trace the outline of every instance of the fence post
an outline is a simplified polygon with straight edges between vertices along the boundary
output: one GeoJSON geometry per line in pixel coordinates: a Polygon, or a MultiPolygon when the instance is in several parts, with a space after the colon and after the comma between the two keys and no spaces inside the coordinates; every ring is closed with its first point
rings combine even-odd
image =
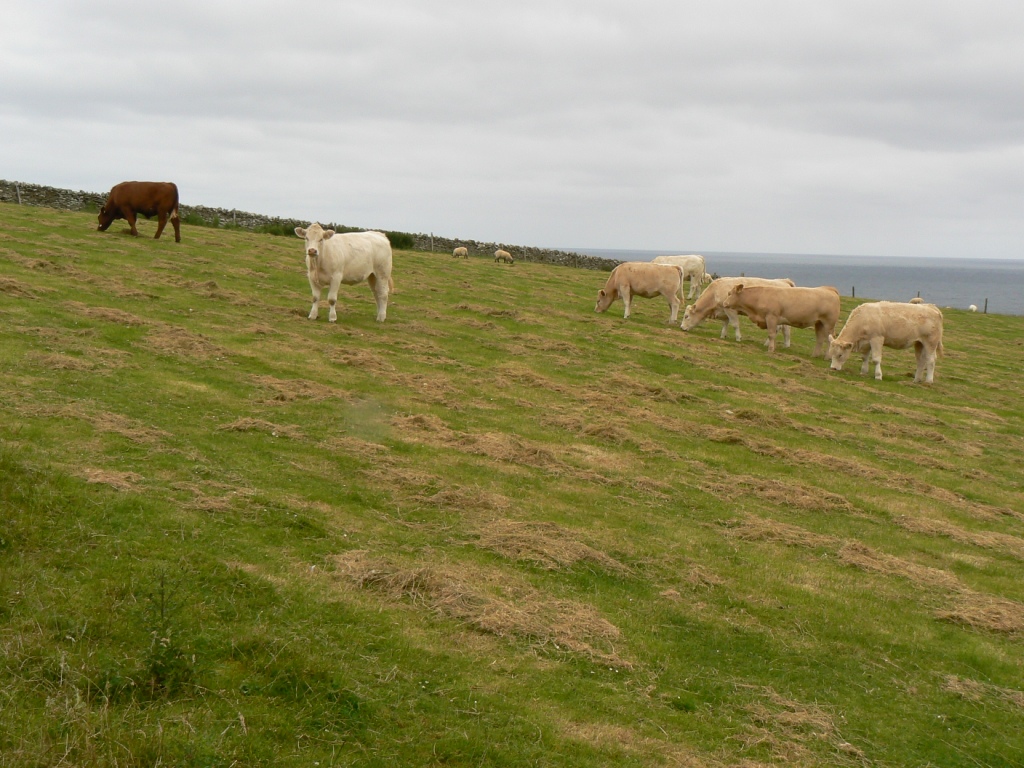
{"type": "Polygon", "coordinates": [[[983,313],[987,314],[987,310],[988,300],[986,297],[984,304],[984,308],[983,313]]]}
{"type": "Polygon", "coordinates": [[[855,298],[855,286],[853,286],[851,290],[852,291],[851,296],[853,298],[855,298]]]}

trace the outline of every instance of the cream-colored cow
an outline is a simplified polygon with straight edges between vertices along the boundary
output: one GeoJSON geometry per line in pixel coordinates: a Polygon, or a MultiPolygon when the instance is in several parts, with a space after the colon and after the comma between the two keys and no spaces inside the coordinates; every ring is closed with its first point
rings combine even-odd
{"type": "Polygon", "coordinates": [[[812,356],[826,355],[828,347],[828,338],[837,323],[840,310],[840,301],[838,290],[830,286],[812,288],[769,286],[747,286],[741,283],[731,289],[723,304],[724,308],[733,309],[745,315],[758,326],[768,330],[768,347],[770,352],[774,352],[776,331],[781,324],[799,328],[814,328],[816,336],[816,342],[812,356]]]}
{"type": "Polygon", "coordinates": [[[933,383],[936,358],[942,353],[943,318],[941,310],[936,305],[881,301],[862,304],[853,310],[838,337],[829,336],[829,347],[826,357],[831,359],[831,370],[839,370],[854,351],[864,353],[860,374],[867,375],[870,361],[875,363],[874,379],[882,380],[881,355],[883,346],[898,349],[914,348],[917,362],[914,382],[933,383]]]}
{"type": "Polygon", "coordinates": [[[632,297],[637,296],[652,298],[661,294],[668,300],[671,312],[670,322],[676,322],[680,303],[680,292],[683,281],[683,271],[681,267],[645,262],[625,262],[616,266],[607,280],[604,288],[599,291],[595,312],[604,312],[617,298],[621,298],[625,306],[624,319],[629,319],[632,297]]]}
{"type": "MultiPolygon", "coordinates": [[[[768,279],[752,277],[722,277],[713,280],[700,296],[695,303],[685,307],[681,329],[687,331],[693,329],[707,318],[723,320],[720,338],[725,339],[729,325],[734,327],[736,341],[742,341],[737,311],[723,307],[723,302],[731,289],[741,283],[750,286],[758,285],[795,286],[791,279],[768,279]]],[[[784,345],[787,349],[790,345],[790,327],[784,324],[781,328],[784,336],[784,345]]]]}
{"type": "Polygon", "coordinates": [[[392,250],[387,236],[380,232],[371,231],[336,234],[334,230],[324,230],[319,223],[312,223],[306,228],[298,227],[294,230],[297,236],[305,240],[305,258],[313,302],[308,319],[317,320],[322,287],[328,287],[329,321],[335,323],[337,295],[341,284],[349,285],[367,282],[374,294],[377,307],[376,321],[383,322],[386,318],[389,293],[394,287],[392,279],[392,250]]]}
{"type": "Polygon", "coordinates": [[[703,285],[706,272],[705,258],[701,255],[695,254],[687,255],[658,256],[653,259],[653,263],[680,266],[684,272],[684,280],[689,280],[689,290],[686,296],[687,300],[693,299],[703,285]]]}

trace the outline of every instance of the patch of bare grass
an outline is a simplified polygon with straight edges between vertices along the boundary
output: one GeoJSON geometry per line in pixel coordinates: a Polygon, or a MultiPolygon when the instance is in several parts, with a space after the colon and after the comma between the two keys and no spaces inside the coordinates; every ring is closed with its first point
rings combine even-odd
{"type": "Polygon", "coordinates": [[[401,567],[383,559],[374,559],[365,550],[355,550],[336,556],[334,562],[338,575],[361,588],[376,590],[392,600],[404,600],[465,624],[475,630],[499,637],[524,639],[540,651],[579,655],[613,668],[630,669],[634,665],[617,652],[614,644],[621,639],[621,632],[616,626],[599,615],[593,607],[579,602],[551,599],[526,584],[511,584],[507,573],[473,571],[465,567],[428,565],[415,567],[401,567]]]}

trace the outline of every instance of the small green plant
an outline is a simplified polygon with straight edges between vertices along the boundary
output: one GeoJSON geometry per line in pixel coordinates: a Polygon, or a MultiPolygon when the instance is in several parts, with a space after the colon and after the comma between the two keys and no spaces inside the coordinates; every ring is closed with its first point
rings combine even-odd
{"type": "Polygon", "coordinates": [[[160,573],[158,589],[147,596],[147,603],[149,646],[144,656],[143,672],[145,676],[144,684],[148,687],[150,695],[173,695],[180,691],[192,681],[196,658],[186,648],[182,623],[180,619],[182,604],[174,602],[175,594],[168,589],[165,573],[160,573]]]}

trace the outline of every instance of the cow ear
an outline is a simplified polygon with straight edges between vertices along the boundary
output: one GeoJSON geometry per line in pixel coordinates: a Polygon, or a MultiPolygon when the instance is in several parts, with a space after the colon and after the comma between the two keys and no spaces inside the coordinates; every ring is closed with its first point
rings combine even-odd
{"type": "Polygon", "coordinates": [[[301,227],[295,227],[294,231],[297,236],[301,238],[305,238],[306,233],[306,229],[301,227]]]}
{"type": "Polygon", "coordinates": [[[606,292],[604,289],[600,289],[598,293],[599,297],[602,298],[606,296],[606,292]]]}
{"type": "Polygon", "coordinates": [[[829,334],[828,339],[830,344],[831,344],[835,343],[836,339],[835,338],[832,334],[829,334]]]}
{"type": "Polygon", "coordinates": [[[335,235],[336,234],[334,230],[329,229],[324,231],[324,238],[322,238],[326,240],[329,239],[335,235]]]}

